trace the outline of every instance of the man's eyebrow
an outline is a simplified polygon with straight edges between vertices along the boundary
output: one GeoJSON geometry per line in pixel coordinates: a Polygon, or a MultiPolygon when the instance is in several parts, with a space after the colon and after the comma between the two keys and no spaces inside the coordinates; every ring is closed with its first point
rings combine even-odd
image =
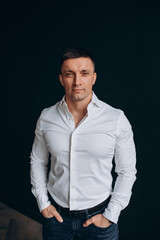
{"type": "Polygon", "coordinates": [[[72,72],[73,74],[73,71],[68,69],[64,69],[64,73],[68,72],[72,72]]]}
{"type": "Polygon", "coordinates": [[[81,72],[90,72],[90,70],[88,69],[83,69],[85,70],[81,70],[81,72]]]}
{"type": "MultiPolygon", "coordinates": [[[[69,72],[74,73],[74,71],[69,69],[64,69],[63,73],[65,73],[69,72]]],[[[79,72],[86,72],[90,73],[90,69],[84,69],[79,72]]]]}

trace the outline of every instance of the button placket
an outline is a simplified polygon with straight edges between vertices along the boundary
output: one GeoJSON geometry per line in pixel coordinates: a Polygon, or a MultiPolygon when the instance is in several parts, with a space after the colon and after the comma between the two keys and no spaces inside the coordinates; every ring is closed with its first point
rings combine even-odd
{"type": "Polygon", "coordinates": [[[74,161],[76,153],[75,150],[76,135],[79,128],[83,122],[88,116],[88,112],[80,122],[77,127],[75,127],[75,123],[73,118],[71,115],[72,119],[68,121],[70,121],[70,126],[73,127],[70,141],[70,202],[70,209],[73,210],[75,209],[76,204],[75,200],[76,196],[76,187],[75,183],[76,177],[76,173],[74,165],[75,161],[74,161]]]}
{"type": "Polygon", "coordinates": [[[75,196],[75,186],[76,188],[75,183],[75,173],[74,160],[75,150],[74,152],[75,136],[75,130],[71,135],[70,150],[70,209],[74,209],[73,208],[75,204],[74,202],[75,196]]]}

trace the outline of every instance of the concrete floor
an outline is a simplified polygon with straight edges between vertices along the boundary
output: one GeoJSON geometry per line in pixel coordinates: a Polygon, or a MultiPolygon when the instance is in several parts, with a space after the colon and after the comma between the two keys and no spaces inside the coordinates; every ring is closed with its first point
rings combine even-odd
{"type": "Polygon", "coordinates": [[[2,203],[0,203],[0,240],[42,240],[42,225],[31,219],[10,208],[2,203]]]}

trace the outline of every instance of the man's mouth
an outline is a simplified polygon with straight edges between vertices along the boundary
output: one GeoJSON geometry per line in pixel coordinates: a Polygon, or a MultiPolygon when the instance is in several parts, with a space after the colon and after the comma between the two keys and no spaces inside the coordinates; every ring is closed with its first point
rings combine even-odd
{"type": "Polygon", "coordinates": [[[73,91],[81,91],[85,89],[80,89],[74,88],[73,91]]]}

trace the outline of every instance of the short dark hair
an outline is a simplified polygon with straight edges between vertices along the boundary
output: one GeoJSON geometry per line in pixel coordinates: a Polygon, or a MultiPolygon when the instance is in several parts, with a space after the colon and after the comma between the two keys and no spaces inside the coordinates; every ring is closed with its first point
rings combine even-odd
{"type": "Polygon", "coordinates": [[[94,67],[94,72],[95,70],[95,61],[93,55],[87,50],[83,48],[69,48],[65,50],[60,60],[60,71],[64,61],[68,59],[70,59],[82,57],[90,58],[93,63],[94,67]]]}

